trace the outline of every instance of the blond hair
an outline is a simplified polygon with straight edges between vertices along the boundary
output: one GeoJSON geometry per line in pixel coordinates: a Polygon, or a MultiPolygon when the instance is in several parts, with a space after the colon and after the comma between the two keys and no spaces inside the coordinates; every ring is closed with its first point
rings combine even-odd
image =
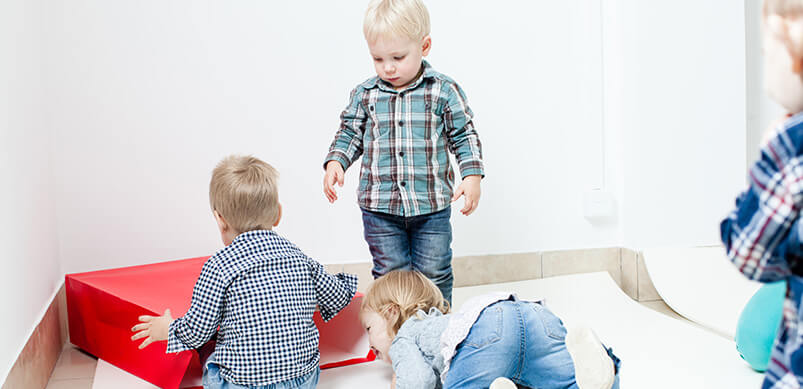
{"type": "Polygon", "coordinates": [[[765,0],[763,11],[765,17],[772,15],[777,15],[783,17],[798,17],[803,16],[803,0],[765,0]]]}
{"type": "Polygon", "coordinates": [[[443,297],[442,293],[434,283],[418,271],[396,270],[390,272],[375,280],[363,298],[361,306],[361,312],[372,311],[383,317],[388,323],[389,336],[394,337],[403,323],[419,311],[429,312],[430,308],[436,308],[445,314],[450,312],[449,304],[443,297]]]}
{"type": "Polygon", "coordinates": [[[235,231],[240,233],[255,230],[272,228],[279,216],[279,208],[277,187],[278,173],[271,165],[252,156],[235,156],[225,157],[213,170],[209,188],[209,195],[210,205],[213,210],[218,212],[235,231]]]}
{"type": "Polygon", "coordinates": [[[430,34],[430,18],[426,7],[421,0],[371,0],[365,14],[363,29],[366,41],[373,42],[380,38],[393,38],[406,37],[414,41],[419,41],[430,34]]]}

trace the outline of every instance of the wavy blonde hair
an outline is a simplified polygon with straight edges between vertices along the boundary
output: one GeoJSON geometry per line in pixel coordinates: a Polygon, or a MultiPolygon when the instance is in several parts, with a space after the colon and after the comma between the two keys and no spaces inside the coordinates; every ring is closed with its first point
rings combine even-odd
{"type": "Polygon", "coordinates": [[[416,315],[418,311],[428,312],[433,307],[445,314],[450,312],[449,304],[443,297],[442,293],[434,283],[418,271],[396,270],[390,272],[375,280],[363,298],[361,306],[361,312],[371,311],[375,312],[387,320],[389,335],[394,337],[403,323],[411,317],[416,315]]]}
{"type": "Polygon", "coordinates": [[[271,229],[279,217],[278,187],[278,171],[266,162],[251,156],[232,155],[225,158],[219,163],[213,171],[209,189],[209,195],[210,205],[213,211],[217,211],[235,231],[241,233],[254,230],[271,229]]]}
{"type": "Polygon", "coordinates": [[[363,29],[366,40],[373,43],[380,38],[391,38],[406,37],[414,41],[419,41],[430,34],[430,17],[427,9],[421,0],[371,0],[365,15],[363,29]]]}

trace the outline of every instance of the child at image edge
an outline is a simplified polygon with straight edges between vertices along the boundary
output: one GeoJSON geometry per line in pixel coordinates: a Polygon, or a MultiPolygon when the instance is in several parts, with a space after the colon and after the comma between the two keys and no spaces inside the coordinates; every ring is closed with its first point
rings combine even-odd
{"type": "Polygon", "coordinates": [[[800,215],[803,204],[803,115],[803,24],[803,0],[766,0],[764,4],[762,19],[762,33],[765,67],[765,81],[768,94],[789,113],[776,125],[771,127],[762,143],[761,154],[749,171],[749,188],[736,199],[736,208],[721,224],[721,236],[729,258],[747,278],[762,282],[786,281],[787,287],[781,324],[776,336],[762,388],[803,388],[803,271],[803,226],[800,215]]]}

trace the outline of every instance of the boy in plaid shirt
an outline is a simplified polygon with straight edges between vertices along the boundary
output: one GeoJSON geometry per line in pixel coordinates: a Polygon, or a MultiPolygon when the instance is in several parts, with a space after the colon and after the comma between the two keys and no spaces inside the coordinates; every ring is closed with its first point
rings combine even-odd
{"type": "Polygon", "coordinates": [[[343,185],[344,171],[362,155],[358,193],[358,202],[362,211],[365,237],[373,257],[375,278],[395,269],[419,270],[437,285],[447,300],[451,301],[453,280],[451,242],[450,203],[465,195],[465,204],[461,211],[466,216],[476,209],[480,196],[480,181],[484,175],[480,141],[472,123],[473,113],[467,104],[464,92],[452,79],[436,71],[423,59],[431,49],[429,13],[421,0],[373,0],[369,5],[364,21],[364,33],[377,75],[358,85],[351,93],[350,103],[341,115],[341,124],[325,160],[324,192],[330,202],[337,200],[334,184],[343,185]],[[453,185],[454,173],[449,158],[449,150],[456,156],[463,182],[455,189],[453,185]]]}
{"type": "Polygon", "coordinates": [[[803,0],[765,0],[762,29],[765,61],[765,79],[770,96],[789,112],[779,125],[773,126],[765,137],[760,158],[751,168],[749,174],[750,188],[737,198],[735,210],[721,224],[722,238],[730,259],[747,278],[762,282],[787,281],[787,290],[783,308],[783,318],[774,344],[762,388],[802,388],[803,386],[803,248],[803,225],[800,218],[803,205],[803,110],[803,0]]]}
{"type": "Polygon", "coordinates": [[[205,262],[198,280],[194,286],[190,310],[184,316],[173,320],[169,310],[159,317],[140,316],[141,323],[133,327],[133,340],[146,338],[139,348],[143,348],[155,341],[167,340],[167,353],[199,348],[217,334],[215,350],[205,363],[203,377],[204,388],[314,388],[318,382],[319,367],[318,332],[312,318],[317,305],[324,320],[328,321],[350,302],[356,290],[357,277],[346,274],[329,275],[321,264],[308,257],[296,246],[272,230],[281,220],[281,207],[278,201],[277,183],[278,173],[268,164],[254,157],[231,156],[221,161],[214,170],[210,185],[210,201],[225,247],[205,262]]]}

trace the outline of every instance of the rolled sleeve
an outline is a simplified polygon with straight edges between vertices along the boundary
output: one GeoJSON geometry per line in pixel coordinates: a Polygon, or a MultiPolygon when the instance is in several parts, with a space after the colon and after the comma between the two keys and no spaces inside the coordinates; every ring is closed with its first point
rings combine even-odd
{"type": "Polygon", "coordinates": [[[367,115],[362,103],[362,94],[363,88],[358,86],[350,93],[350,103],[341,114],[341,122],[340,127],[330,147],[324,162],[324,170],[329,161],[336,161],[340,163],[345,170],[363,154],[363,136],[367,115]]]}
{"type": "Polygon", "coordinates": [[[472,175],[479,175],[484,177],[484,168],[482,158],[481,143],[473,122],[473,113],[466,101],[465,92],[456,84],[450,84],[448,91],[448,102],[444,110],[444,122],[450,150],[455,155],[462,178],[472,175]]]}

